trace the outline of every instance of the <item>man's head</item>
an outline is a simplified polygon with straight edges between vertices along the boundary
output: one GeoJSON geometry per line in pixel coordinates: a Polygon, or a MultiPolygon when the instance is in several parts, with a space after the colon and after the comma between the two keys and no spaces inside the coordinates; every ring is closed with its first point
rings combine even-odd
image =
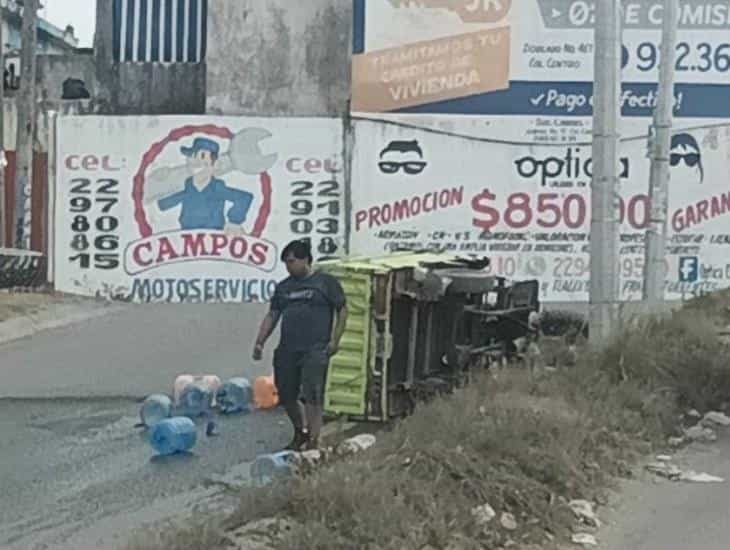
{"type": "Polygon", "coordinates": [[[186,158],[187,166],[190,174],[196,178],[205,179],[210,179],[214,173],[214,167],[219,155],[219,146],[215,141],[205,138],[196,138],[193,143],[192,147],[182,147],[181,152],[186,158]]]}
{"type": "Polygon", "coordinates": [[[299,278],[307,276],[310,272],[313,259],[310,245],[300,240],[296,240],[289,243],[283,250],[281,254],[281,260],[286,266],[288,272],[292,277],[299,278]]]}
{"type": "Polygon", "coordinates": [[[416,140],[410,141],[394,141],[388,144],[386,148],[381,151],[380,158],[379,167],[382,173],[387,174],[394,174],[402,169],[407,175],[417,175],[424,171],[427,164],[423,159],[423,152],[420,146],[416,140]]]}
{"type": "Polygon", "coordinates": [[[673,181],[679,181],[696,180],[698,173],[700,184],[704,178],[704,172],[699,144],[693,136],[687,133],[680,133],[672,136],[671,143],[671,148],[670,163],[675,172],[672,176],[673,181]]]}

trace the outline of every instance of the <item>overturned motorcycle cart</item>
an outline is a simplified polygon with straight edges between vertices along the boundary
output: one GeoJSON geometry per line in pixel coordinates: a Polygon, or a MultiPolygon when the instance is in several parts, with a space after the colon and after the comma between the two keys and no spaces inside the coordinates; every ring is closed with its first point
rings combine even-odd
{"type": "Polygon", "coordinates": [[[322,262],[317,267],[339,278],[348,300],[349,318],[338,354],[332,358],[326,387],[325,408],[328,414],[348,417],[353,420],[385,421],[410,414],[419,397],[450,390],[466,383],[472,368],[515,356],[517,349],[514,342],[537,334],[536,314],[539,310],[539,285],[537,281],[520,282],[509,285],[505,279],[488,275],[488,259],[471,260],[440,253],[399,253],[377,258],[354,258],[322,262]]]}

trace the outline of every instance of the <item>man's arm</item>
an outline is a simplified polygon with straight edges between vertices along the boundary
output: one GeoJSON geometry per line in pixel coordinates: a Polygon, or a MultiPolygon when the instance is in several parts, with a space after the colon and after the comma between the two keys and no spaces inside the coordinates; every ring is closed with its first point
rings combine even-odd
{"type": "Polygon", "coordinates": [[[348,315],[348,310],[344,290],[340,282],[334,276],[329,276],[327,285],[328,289],[329,298],[335,312],[336,318],[329,347],[329,354],[334,355],[338,352],[340,343],[345,331],[348,315]]]}
{"type": "Polygon", "coordinates": [[[263,351],[266,342],[275,329],[280,319],[281,315],[279,311],[275,309],[271,309],[261,322],[255,344],[253,358],[260,361],[263,351]]]}
{"type": "Polygon", "coordinates": [[[346,304],[336,311],[336,322],[334,328],[329,350],[330,355],[334,355],[338,352],[340,343],[345,331],[348,315],[348,310],[346,304]]]}

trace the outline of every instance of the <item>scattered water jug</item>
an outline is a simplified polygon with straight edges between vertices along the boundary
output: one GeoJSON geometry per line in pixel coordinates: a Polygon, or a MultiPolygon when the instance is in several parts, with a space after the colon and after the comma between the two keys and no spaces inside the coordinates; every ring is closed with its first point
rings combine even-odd
{"type": "Polygon", "coordinates": [[[184,417],[174,417],[160,421],[152,427],[149,440],[154,449],[161,455],[170,455],[191,450],[195,445],[197,441],[197,436],[196,427],[191,419],[184,417]]]}
{"type": "Polygon", "coordinates": [[[207,388],[215,398],[215,394],[221,386],[221,381],[219,377],[214,375],[189,375],[181,375],[176,378],[174,385],[173,398],[175,403],[179,403],[181,397],[186,387],[192,384],[198,384],[207,388]]]}
{"type": "Polygon", "coordinates": [[[169,418],[171,415],[173,405],[172,400],[169,396],[160,394],[154,394],[146,398],[140,410],[140,417],[143,424],[149,428],[164,419],[169,418]]]}
{"type": "Polygon", "coordinates": [[[232,379],[223,384],[217,393],[216,398],[220,411],[224,414],[230,414],[242,412],[246,413],[251,412],[253,405],[253,389],[249,381],[244,377],[232,379]]]}
{"type": "Polygon", "coordinates": [[[275,479],[286,477],[292,474],[294,470],[294,460],[297,454],[292,451],[282,451],[277,453],[262,455],[258,457],[252,464],[250,470],[250,474],[255,483],[262,485],[268,484],[275,479]]]}
{"type": "Polygon", "coordinates": [[[255,406],[260,409],[271,409],[276,407],[279,403],[279,396],[272,376],[264,376],[256,379],[254,383],[254,390],[253,388],[255,406]]]}
{"type": "Polygon", "coordinates": [[[193,418],[209,415],[212,407],[215,395],[208,386],[199,382],[195,382],[186,386],[183,390],[175,409],[177,415],[193,418]]]}

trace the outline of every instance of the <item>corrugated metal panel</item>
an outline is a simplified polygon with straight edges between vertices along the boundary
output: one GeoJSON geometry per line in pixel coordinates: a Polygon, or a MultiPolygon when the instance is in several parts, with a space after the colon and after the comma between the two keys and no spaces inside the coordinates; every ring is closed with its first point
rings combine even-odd
{"type": "Polygon", "coordinates": [[[345,332],[340,345],[340,350],[331,360],[327,383],[325,402],[325,411],[333,413],[360,416],[365,415],[368,378],[367,369],[371,335],[370,331],[372,283],[370,274],[358,273],[354,270],[343,269],[341,265],[332,265],[329,270],[325,265],[320,267],[338,278],[342,285],[348,302],[348,319],[345,332]]]}

